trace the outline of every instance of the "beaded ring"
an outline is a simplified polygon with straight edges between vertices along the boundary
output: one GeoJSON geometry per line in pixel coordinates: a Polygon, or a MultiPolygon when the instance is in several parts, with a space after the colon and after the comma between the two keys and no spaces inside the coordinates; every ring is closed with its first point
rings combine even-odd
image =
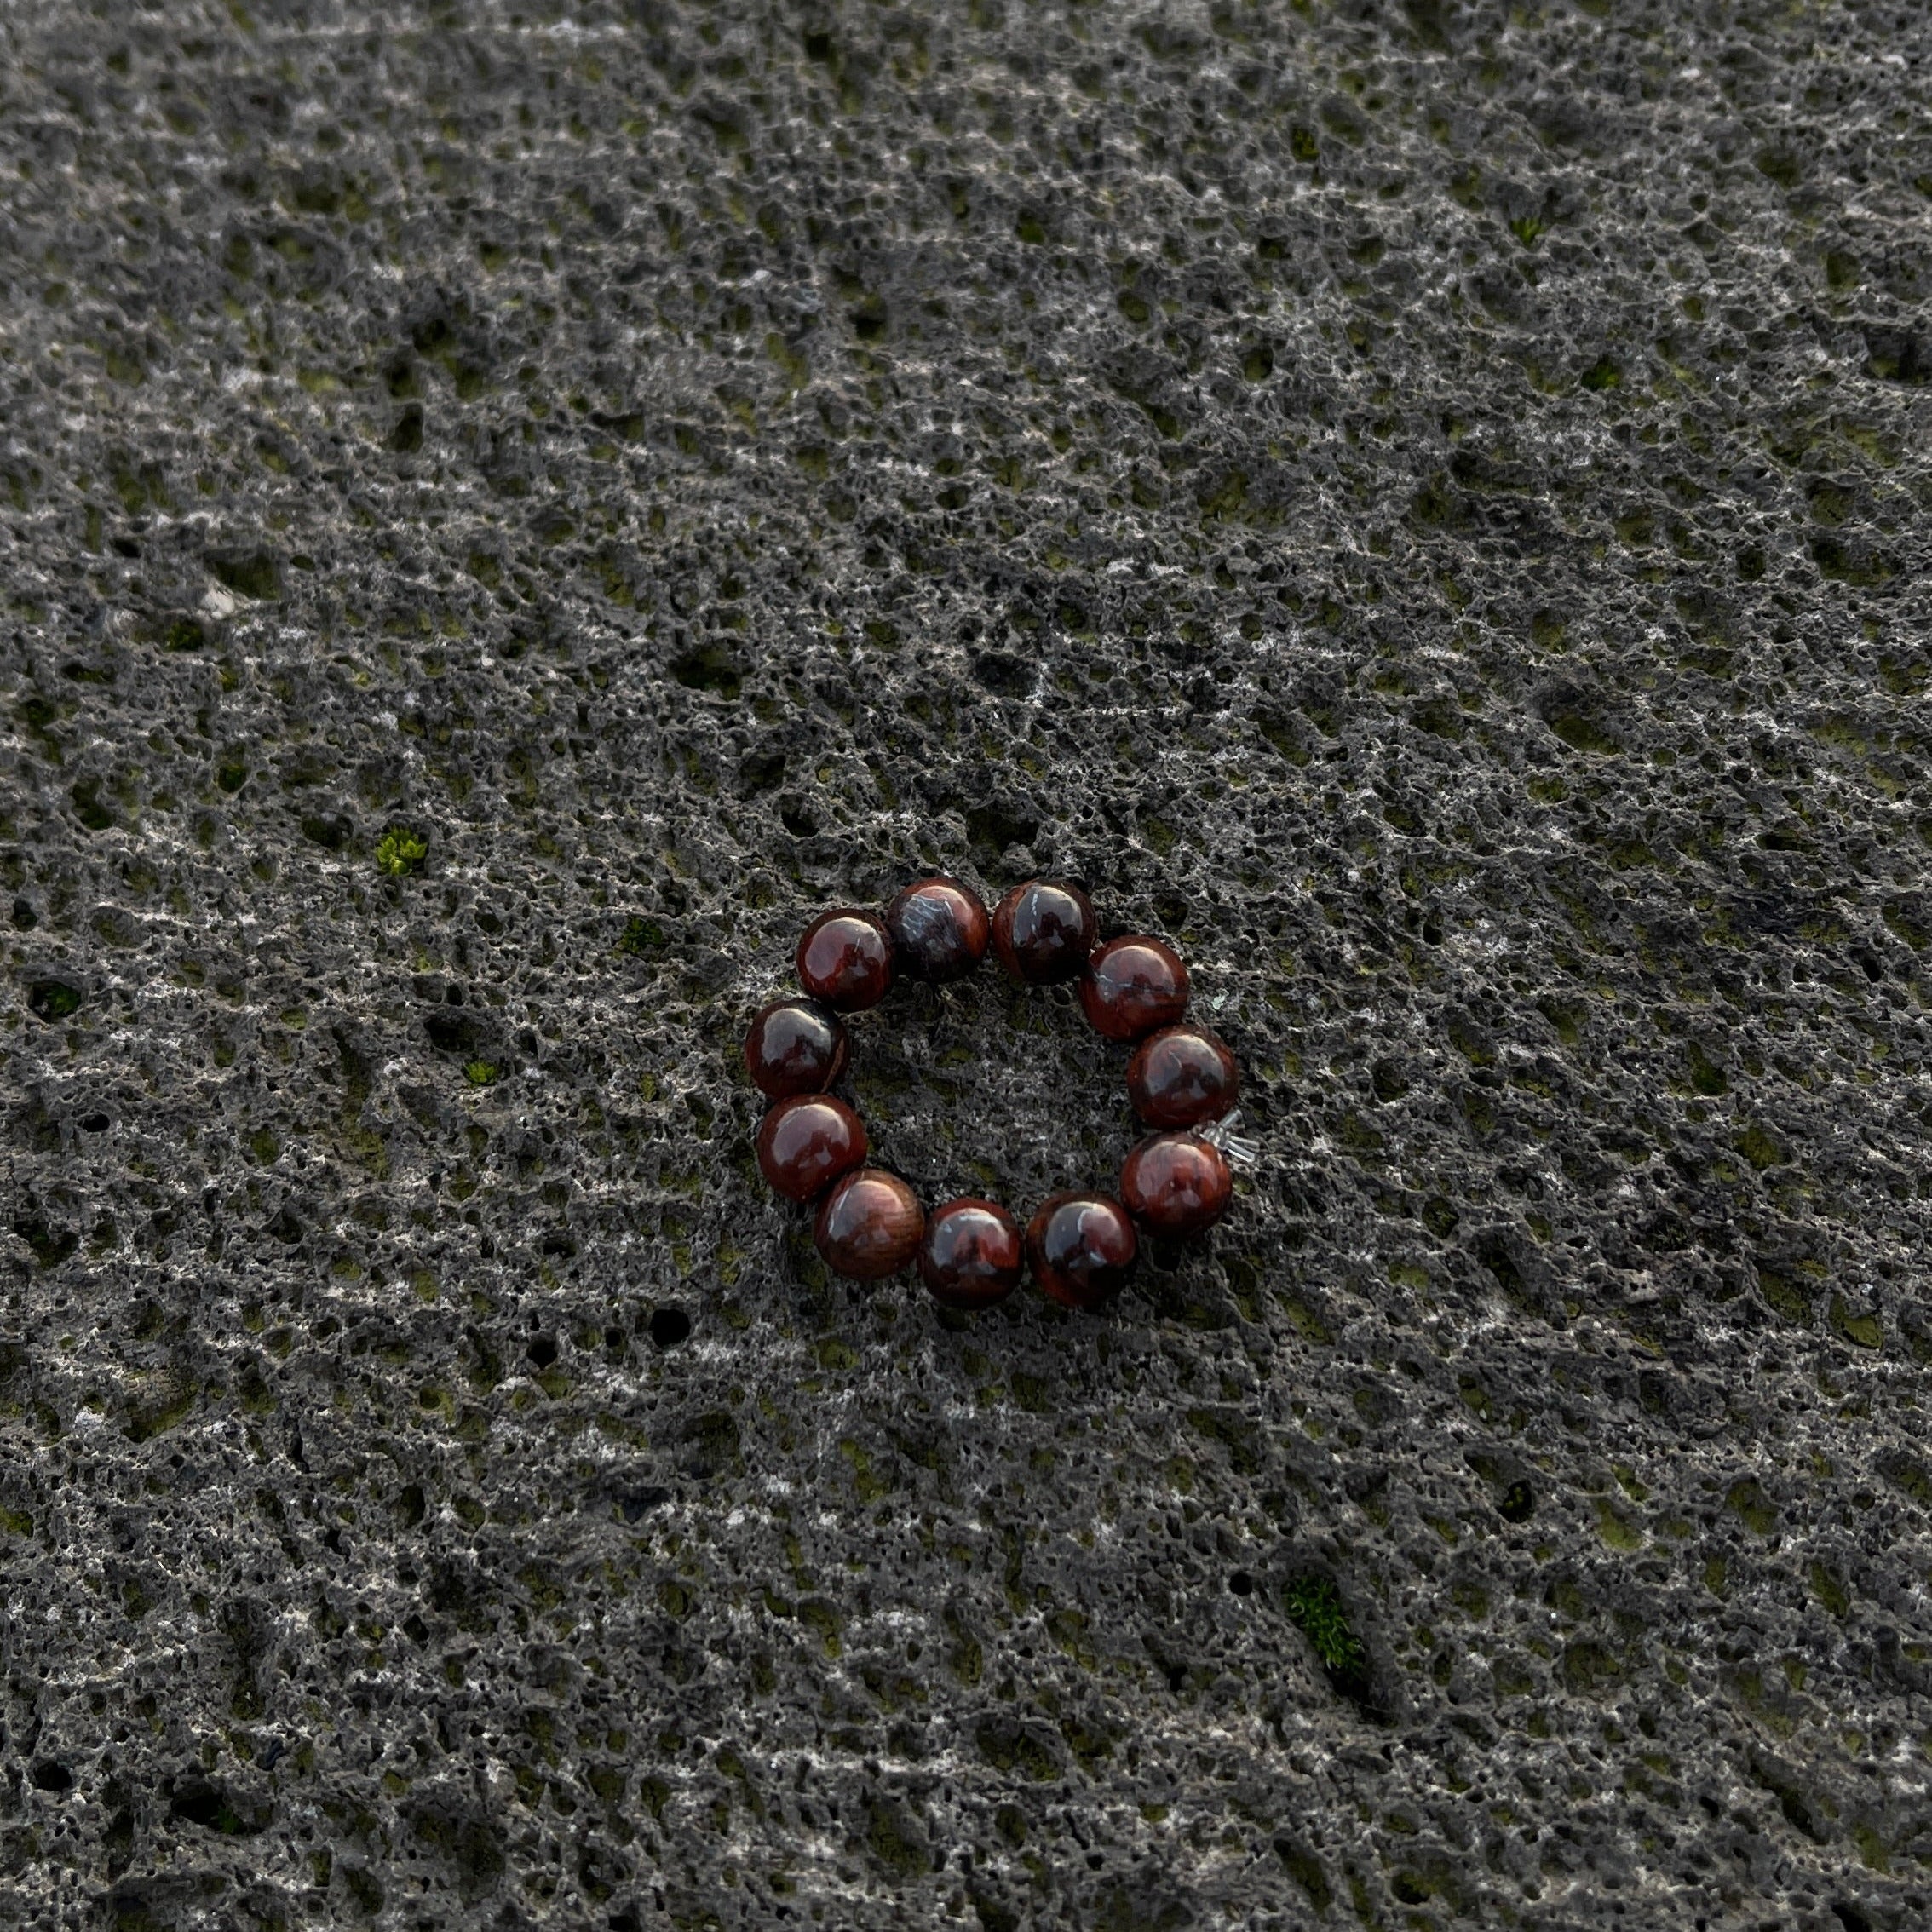
{"type": "Polygon", "coordinates": [[[819,917],[799,940],[794,963],[807,998],[774,999],[755,1015],[743,1049],[752,1081],[773,1102],[756,1137],[758,1166],[773,1191],[793,1203],[818,1202],[814,1242],[831,1268],[856,1280],[883,1279],[916,1260],[924,1285],[941,1305],[967,1310],[991,1306],[1015,1291],[1027,1266],[1042,1292],[1065,1307],[1093,1310],[1110,1300],[1132,1276],[1141,1233],[1185,1239],[1207,1230],[1225,1213],[1233,1195],[1230,1164],[1253,1164],[1256,1149],[1235,1130],[1239,1070],[1232,1051],[1214,1032],[1183,1023],[1190,987],[1184,962],[1160,940],[1136,934],[1096,946],[1097,922],[1087,894],[1070,883],[1033,880],[1009,890],[991,916],[969,887],[942,876],[903,888],[883,914],[843,907],[819,917]],[[1125,1075],[1130,1104],[1150,1132],[1125,1158],[1116,1195],[1075,1191],[1054,1195],[1038,1205],[1024,1232],[1003,1205],[973,1196],[948,1199],[927,1215],[914,1189],[899,1176],[866,1163],[871,1141],[855,1111],[828,1090],[847,1066],[850,1047],[841,1015],[877,1005],[900,977],[941,986],[975,971],[990,947],[1016,983],[1044,985],[1074,980],[1085,1017],[1102,1038],[1134,1047],[1125,1075]]]}

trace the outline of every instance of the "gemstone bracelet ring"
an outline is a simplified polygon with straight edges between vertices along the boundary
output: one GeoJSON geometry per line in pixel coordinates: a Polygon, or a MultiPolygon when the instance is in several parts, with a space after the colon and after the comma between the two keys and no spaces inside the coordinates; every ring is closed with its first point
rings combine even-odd
{"type": "Polygon", "coordinates": [[[751,1079],[773,1102],[756,1139],[760,1169],[773,1189],[790,1201],[819,1202],[814,1241],[828,1266],[852,1279],[883,1279],[914,1262],[934,1300],[956,1309],[983,1308],[1014,1292],[1026,1267],[1048,1297],[1075,1309],[1099,1308],[1131,1278],[1141,1233],[1184,1239],[1205,1232],[1226,1212],[1233,1194],[1231,1164],[1252,1165],[1257,1150],[1236,1131],[1239,1071],[1231,1050],[1215,1033],[1184,1023],[1190,980],[1180,956],[1158,938],[1134,934],[1096,945],[1097,923],[1088,895],[1071,883],[1033,880],[1009,891],[991,916],[969,886],[936,877],[906,886],[880,915],[848,907],[825,913],[807,929],[796,950],[796,975],[807,997],[772,1001],[754,1017],[744,1048],[751,1079]],[[870,1138],[853,1107],[828,1091],[847,1067],[850,1045],[841,1015],[877,1005],[900,977],[942,985],[975,971],[990,946],[1015,981],[1034,986],[1074,980],[1084,1015],[1102,1038],[1134,1047],[1125,1072],[1130,1102],[1150,1132],[1125,1157],[1117,1193],[1062,1192],[1039,1204],[1024,1233],[1005,1206],[975,1196],[948,1199],[927,1214],[915,1190],[900,1176],[867,1163],[870,1138]]]}

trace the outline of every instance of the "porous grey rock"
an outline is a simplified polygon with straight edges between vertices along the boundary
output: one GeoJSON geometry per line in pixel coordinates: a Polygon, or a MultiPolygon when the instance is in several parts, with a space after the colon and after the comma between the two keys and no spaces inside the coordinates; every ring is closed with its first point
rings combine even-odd
{"type": "MultiPolygon", "coordinates": [[[[14,0],[0,22],[0,555],[4,557],[7,1276],[0,1315],[0,1919],[21,1927],[823,1926],[1911,1928],[1928,1919],[1927,966],[1928,56],[1923,6],[1703,0],[1091,4],[14,0]],[[756,1182],[737,1038],[809,915],[938,865],[995,890],[1036,865],[1086,879],[1108,926],[1170,934],[1241,1061],[1266,1164],[1207,1248],[1156,1261],[1111,1316],[940,1319],[910,1285],[845,1289],[756,1182]]],[[[862,1018],[854,1081],[882,1150],[923,1185],[1033,1199],[1110,1173],[1129,1142],[1119,1071],[1061,994],[1010,997],[986,979],[862,1018]]]]}

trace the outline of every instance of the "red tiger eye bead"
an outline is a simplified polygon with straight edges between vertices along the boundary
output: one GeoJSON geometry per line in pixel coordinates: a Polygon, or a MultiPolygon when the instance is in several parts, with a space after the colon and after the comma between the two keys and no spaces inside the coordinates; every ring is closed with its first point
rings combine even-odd
{"type": "Polygon", "coordinates": [[[1118,1041],[1132,1041],[1159,1027],[1171,1026],[1182,1019],[1187,1007],[1189,983],[1187,969],[1180,957],[1161,941],[1145,935],[1131,935],[1110,940],[1093,954],[1079,982],[1079,998],[1089,1022],[1105,1038],[1118,1041]]]}
{"type": "Polygon", "coordinates": [[[821,1256],[834,1271],[849,1278],[869,1280],[884,1279],[905,1267],[919,1250],[925,1218],[916,1193],[903,1179],[880,1169],[862,1168],[842,1179],[826,1197],[817,1216],[814,1239],[821,1256]]]}
{"type": "Polygon", "coordinates": [[[773,1100],[824,1091],[837,1079],[848,1061],[848,1042],[845,1030],[835,1014],[816,1001],[778,999],[760,1009],[747,1033],[743,1051],[750,1077],[760,1090],[773,1100]]]}
{"type": "Polygon", "coordinates": [[[1211,1226],[1226,1210],[1232,1195],[1232,1174],[1218,1148],[1196,1134],[1179,1130],[1147,1136],[1128,1153],[1121,1172],[1121,1198],[1136,1222],[1151,1233],[1176,1237],[1190,1236],[1211,1226]]]}
{"type": "Polygon", "coordinates": [[[894,980],[893,942],[883,922],[873,913],[849,908],[830,911],[814,922],[801,938],[795,955],[797,976],[807,992],[839,1011],[860,1010],[877,1004],[889,991],[894,980]]]}
{"type": "Polygon", "coordinates": [[[862,1163],[870,1147],[865,1130],[857,1114],[845,1102],[828,1095],[798,1095],[781,1101],[767,1114],[756,1137],[756,1154],[761,1171],[773,1190],[788,1199],[799,1202],[809,1200],[832,1181],[862,1163]]]}
{"type": "Polygon", "coordinates": [[[971,972],[983,958],[989,939],[989,918],[984,905],[970,888],[950,877],[933,877],[906,886],[891,900],[885,916],[885,923],[897,947],[899,967],[911,979],[937,984],[955,980],[971,972]]]}
{"type": "Polygon", "coordinates": [[[1098,930],[1092,906],[1083,891],[1070,883],[1034,880],[1011,889],[1000,901],[992,919],[992,943],[1007,972],[1015,980],[1027,984],[1044,984],[1071,979],[1079,972],[1091,953],[1098,930]]]}
{"type": "Polygon", "coordinates": [[[1166,1128],[1189,1126],[1222,1116],[1233,1107],[1239,1091],[1239,1070],[1233,1053],[1216,1035],[1204,1029],[1184,1026],[1166,1027],[1141,1042],[1129,1062],[1126,1078],[1130,1100],[1137,1115],[1150,1126],[1166,1128]]]}
{"type": "Polygon", "coordinates": [[[1132,1274],[1138,1244],[1133,1223],[1120,1204],[1107,1197],[1076,1193],[1056,1195],[1043,1204],[1031,1220],[1026,1233],[1026,1252],[1036,1281],[1048,1297],[1071,1308],[1091,1310],[1102,1305],[1122,1288],[1132,1274]]]}
{"type": "Polygon", "coordinates": [[[975,1309],[996,1303],[1012,1293],[1021,1281],[1023,1262],[1021,1239],[1016,1222],[1003,1206],[969,1196],[949,1201],[938,1207],[928,1219],[917,1258],[923,1283],[936,1301],[953,1308],[975,1309]]]}

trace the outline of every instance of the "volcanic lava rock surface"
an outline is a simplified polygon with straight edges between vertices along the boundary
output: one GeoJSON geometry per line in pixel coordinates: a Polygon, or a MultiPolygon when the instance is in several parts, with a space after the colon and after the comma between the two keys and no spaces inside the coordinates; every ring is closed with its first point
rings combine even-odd
{"type": "MultiPolygon", "coordinates": [[[[566,0],[12,0],[0,20],[0,804],[5,1214],[0,1312],[0,1920],[21,1928],[779,1927],[1910,1929],[1932,1912],[1928,996],[1929,20],[1907,0],[1216,0],[1202,4],[566,0]],[[911,1283],[842,1285],[755,1176],[739,1038],[811,916],[934,869],[995,892],[1037,871],[1084,880],[1108,933],[1154,931],[1186,956],[1198,1017],[1233,1044],[1264,1164],[1200,1251],[1154,1252],[1111,1313],[941,1315],[911,1283]]],[[[857,1016],[850,1085],[882,1158],[934,1199],[1107,1185],[1130,1141],[1120,1049],[1089,1034],[1066,987],[1015,993],[992,971],[857,1016]]]]}

